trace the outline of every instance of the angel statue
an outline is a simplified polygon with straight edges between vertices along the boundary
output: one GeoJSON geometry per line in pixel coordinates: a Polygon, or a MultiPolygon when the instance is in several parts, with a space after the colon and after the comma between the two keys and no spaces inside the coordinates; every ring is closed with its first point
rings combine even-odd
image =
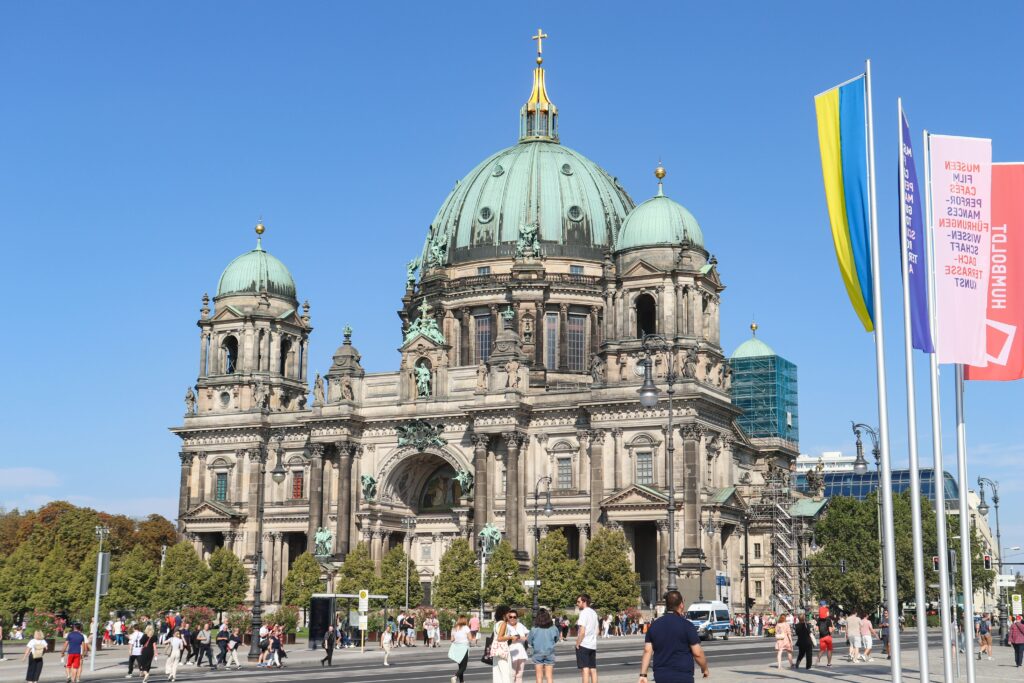
{"type": "Polygon", "coordinates": [[[186,411],[186,415],[193,415],[196,411],[196,396],[192,388],[193,387],[188,387],[185,397],[186,411]]]}
{"type": "Polygon", "coordinates": [[[377,495],[377,482],[374,476],[369,474],[364,474],[360,477],[363,497],[366,502],[374,502],[377,495]]]}
{"type": "Polygon", "coordinates": [[[519,229],[519,234],[516,246],[515,257],[535,257],[540,252],[540,247],[538,235],[538,227],[535,223],[534,224],[521,225],[519,229]]]}
{"type": "Polygon", "coordinates": [[[315,535],[315,555],[318,557],[325,557],[331,555],[332,545],[332,533],[327,527],[319,527],[315,535]]]}
{"type": "Polygon", "coordinates": [[[455,475],[455,479],[461,490],[462,496],[468,498],[472,496],[474,485],[474,476],[470,471],[459,469],[455,475]]]}
{"type": "Polygon", "coordinates": [[[431,373],[430,368],[423,364],[419,364],[414,367],[414,373],[418,397],[429,397],[431,394],[431,373]]]}
{"type": "Polygon", "coordinates": [[[415,273],[419,269],[420,265],[420,258],[416,258],[408,262],[407,267],[407,281],[410,285],[414,283],[416,278],[415,273]]]}
{"type": "Polygon", "coordinates": [[[487,522],[479,533],[479,540],[480,546],[485,555],[490,555],[501,541],[501,531],[494,526],[493,523],[487,522]]]}

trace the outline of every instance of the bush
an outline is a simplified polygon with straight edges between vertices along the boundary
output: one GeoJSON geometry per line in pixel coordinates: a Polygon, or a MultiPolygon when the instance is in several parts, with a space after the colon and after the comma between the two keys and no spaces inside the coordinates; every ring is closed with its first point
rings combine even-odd
{"type": "Polygon", "coordinates": [[[212,624],[216,621],[213,609],[203,606],[187,606],[182,608],[181,615],[184,623],[186,623],[197,626],[206,623],[212,624]]]}
{"type": "Polygon", "coordinates": [[[436,616],[439,622],[439,627],[442,632],[451,632],[458,615],[454,610],[448,609],[439,609],[436,616]]]}
{"type": "Polygon", "coordinates": [[[239,628],[241,633],[249,633],[251,630],[252,618],[252,614],[251,610],[243,605],[240,605],[227,613],[226,618],[227,623],[230,629],[239,628]]]}
{"type": "MultiPolygon", "coordinates": [[[[56,626],[54,614],[46,612],[35,611],[25,617],[27,623],[26,638],[31,638],[36,630],[41,630],[46,638],[55,637],[56,626]]],[[[84,632],[89,629],[83,629],[84,632]]]]}
{"type": "Polygon", "coordinates": [[[264,621],[267,625],[280,626],[285,633],[295,633],[297,628],[299,617],[299,609],[294,606],[286,606],[281,607],[276,611],[266,616],[264,621]]]}

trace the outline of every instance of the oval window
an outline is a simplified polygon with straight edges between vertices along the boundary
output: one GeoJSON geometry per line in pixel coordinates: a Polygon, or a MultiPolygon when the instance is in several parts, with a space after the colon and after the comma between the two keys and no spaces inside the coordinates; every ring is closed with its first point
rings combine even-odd
{"type": "Polygon", "coordinates": [[[220,396],[219,396],[221,404],[224,406],[228,406],[231,400],[231,395],[227,392],[221,392],[220,396]]]}
{"type": "Polygon", "coordinates": [[[492,176],[498,177],[504,174],[505,170],[502,165],[496,164],[492,172],[492,176]]]}
{"type": "Polygon", "coordinates": [[[478,217],[480,222],[485,223],[489,222],[493,218],[493,214],[492,210],[488,207],[482,207],[478,213],[478,217]]]}
{"type": "Polygon", "coordinates": [[[583,211],[578,205],[574,205],[569,207],[567,214],[570,220],[578,222],[582,220],[583,216],[583,211]]]}
{"type": "Polygon", "coordinates": [[[561,172],[565,175],[572,175],[573,171],[572,167],[567,163],[564,163],[561,167],[561,172]]]}

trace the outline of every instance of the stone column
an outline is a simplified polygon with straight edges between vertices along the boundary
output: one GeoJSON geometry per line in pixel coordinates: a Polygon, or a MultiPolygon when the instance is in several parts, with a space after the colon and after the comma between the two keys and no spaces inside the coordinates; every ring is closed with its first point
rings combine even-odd
{"type": "Polygon", "coordinates": [[[683,542],[684,552],[697,552],[700,547],[700,519],[699,496],[699,443],[704,430],[698,425],[689,425],[682,428],[683,443],[682,448],[683,455],[681,468],[677,466],[677,475],[682,469],[683,531],[683,542]]]}
{"type": "MultiPolygon", "coordinates": [[[[599,306],[591,306],[591,320],[590,324],[591,330],[591,354],[599,354],[602,341],[602,332],[599,319],[599,306]]],[[[586,362],[589,367],[589,358],[586,362]]]]}
{"type": "Polygon", "coordinates": [[[190,486],[191,470],[194,454],[186,451],[180,451],[179,456],[181,463],[181,471],[179,489],[178,518],[178,529],[180,533],[184,529],[182,518],[188,510],[190,506],[190,486]]]}
{"type": "Polygon", "coordinates": [[[199,377],[207,377],[207,363],[209,343],[209,334],[205,331],[201,333],[200,360],[199,377]]]}
{"type": "Polygon", "coordinates": [[[719,305],[720,301],[720,297],[716,295],[712,300],[712,304],[713,308],[711,322],[712,329],[709,336],[715,344],[720,344],[720,309],[719,305]]]}
{"type": "Polygon", "coordinates": [[[590,437],[590,525],[595,531],[600,528],[601,507],[600,506],[604,491],[604,465],[603,446],[606,432],[598,429],[591,432],[590,437]]]}
{"type": "Polygon", "coordinates": [[[324,445],[320,443],[315,443],[310,445],[310,460],[308,496],[309,504],[309,516],[307,530],[307,541],[306,548],[307,552],[314,553],[316,548],[315,534],[322,524],[323,512],[322,504],[323,500],[323,457],[324,445]]]}
{"type": "Polygon", "coordinates": [[[474,433],[471,437],[474,445],[474,492],[473,507],[474,523],[473,528],[475,537],[481,532],[487,521],[487,504],[488,494],[487,451],[490,435],[474,433]]]}
{"type": "Polygon", "coordinates": [[[579,541],[579,555],[581,562],[585,555],[587,544],[589,539],[590,525],[585,523],[575,525],[578,531],[579,541]]]}
{"type": "Polygon", "coordinates": [[[622,470],[622,431],[620,427],[611,429],[613,453],[613,489],[616,491],[621,490],[623,481],[622,470]]]}
{"type": "Polygon", "coordinates": [[[659,519],[655,521],[657,529],[657,561],[658,571],[656,591],[657,589],[657,595],[662,595],[667,584],[668,546],[668,524],[666,519],[659,519]]]}
{"type": "Polygon", "coordinates": [[[351,479],[352,463],[352,448],[347,442],[337,442],[336,447],[338,460],[337,473],[337,483],[338,489],[335,546],[339,559],[344,559],[350,549],[350,516],[352,483],[351,479]]]}
{"type": "Polygon", "coordinates": [[[563,303],[559,305],[559,333],[558,337],[559,341],[558,350],[558,369],[563,371],[567,369],[568,345],[567,328],[568,304],[563,303]]]}
{"type": "Polygon", "coordinates": [[[279,359],[281,336],[278,332],[268,331],[268,335],[270,339],[270,346],[268,358],[268,364],[267,368],[271,375],[276,374],[280,367],[279,359]]]}
{"type": "Polygon", "coordinates": [[[281,532],[271,532],[271,553],[269,565],[270,571],[271,600],[275,601],[279,600],[280,588],[280,578],[281,532]]]}
{"type": "Polygon", "coordinates": [[[539,301],[534,303],[535,311],[535,344],[534,365],[539,368],[545,366],[545,355],[544,355],[546,331],[544,306],[543,302],[539,301]]]}
{"type": "Polygon", "coordinates": [[[460,365],[464,366],[472,364],[472,360],[470,354],[470,324],[471,312],[469,308],[463,307],[460,311],[460,327],[459,342],[458,346],[459,350],[460,365]]]}
{"type": "Polygon", "coordinates": [[[206,467],[206,462],[207,454],[201,451],[197,453],[198,467],[197,479],[198,479],[196,504],[201,504],[205,501],[206,489],[206,480],[208,475],[206,467]]]}
{"type": "Polygon", "coordinates": [[[615,339],[614,323],[615,319],[614,294],[614,290],[606,289],[604,299],[605,306],[604,311],[604,326],[602,334],[602,339],[615,339]]]}
{"type": "Polygon", "coordinates": [[[248,454],[249,461],[248,472],[249,491],[248,500],[247,524],[249,535],[249,540],[247,552],[247,556],[254,557],[257,551],[256,543],[264,540],[257,539],[258,517],[259,512],[258,503],[259,478],[262,474],[262,467],[260,461],[261,453],[259,449],[249,449],[248,454]]]}
{"type": "Polygon", "coordinates": [[[308,362],[309,344],[308,339],[304,339],[301,343],[302,359],[301,375],[300,379],[305,382],[308,377],[308,362]]]}
{"type": "Polygon", "coordinates": [[[518,432],[507,432],[503,434],[507,444],[506,463],[506,489],[505,504],[506,534],[515,552],[522,551],[521,542],[522,521],[520,515],[520,510],[522,501],[519,483],[519,448],[523,438],[518,432]]]}
{"type": "Polygon", "coordinates": [[[581,430],[576,433],[579,444],[577,458],[576,487],[578,491],[584,491],[588,489],[590,485],[589,451],[589,446],[590,434],[585,430],[581,430]]]}
{"type": "Polygon", "coordinates": [[[695,285],[690,288],[690,295],[688,299],[689,309],[689,330],[691,335],[699,339],[703,334],[703,319],[702,294],[699,287],[695,285]]]}

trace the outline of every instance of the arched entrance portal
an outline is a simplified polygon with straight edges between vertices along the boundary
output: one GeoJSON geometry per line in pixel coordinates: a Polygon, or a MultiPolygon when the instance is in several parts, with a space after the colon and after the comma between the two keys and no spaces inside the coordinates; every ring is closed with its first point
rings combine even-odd
{"type": "Polygon", "coordinates": [[[451,513],[453,509],[468,504],[463,491],[455,475],[464,465],[449,454],[426,451],[412,451],[407,453],[397,454],[395,460],[383,469],[381,492],[381,500],[390,503],[396,508],[406,508],[408,515],[428,514],[433,515],[451,513]]]}

